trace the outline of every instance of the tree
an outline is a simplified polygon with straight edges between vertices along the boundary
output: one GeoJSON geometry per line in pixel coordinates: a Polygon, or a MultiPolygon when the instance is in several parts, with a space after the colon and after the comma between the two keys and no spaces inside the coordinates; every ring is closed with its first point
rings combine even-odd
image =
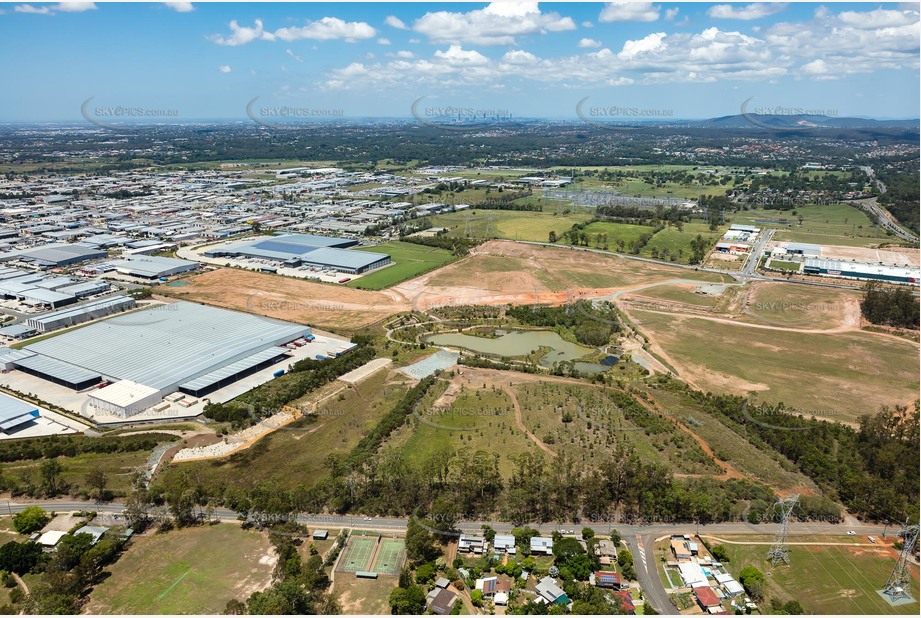
{"type": "Polygon", "coordinates": [[[555,231],[551,230],[548,235],[548,242],[551,243],[556,243],[557,241],[557,235],[555,231]]]}
{"type": "Polygon", "coordinates": [[[226,605],[223,614],[226,615],[244,615],[246,612],[246,605],[242,602],[237,599],[231,599],[226,605]]]}
{"type": "Polygon", "coordinates": [[[476,607],[482,607],[483,603],[483,592],[480,590],[472,590],[470,594],[472,604],[476,607]]]}
{"type": "Polygon", "coordinates": [[[21,575],[29,572],[37,565],[43,556],[43,552],[41,546],[32,542],[20,543],[11,541],[0,547],[0,569],[21,575]]]}
{"type": "Polygon", "coordinates": [[[63,465],[56,459],[44,459],[40,465],[40,475],[42,488],[46,495],[51,496],[57,495],[60,489],[59,484],[60,480],[60,476],[63,471],[63,465]]]}
{"type": "Polygon", "coordinates": [[[94,467],[86,474],[86,481],[90,488],[95,489],[97,501],[102,501],[106,494],[106,489],[108,478],[105,472],[99,467],[94,467]]]}
{"type": "Polygon", "coordinates": [[[622,567],[633,564],[634,560],[632,555],[630,551],[626,549],[621,549],[617,555],[618,564],[622,567]]]}
{"type": "Polygon", "coordinates": [[[764,574],[754,566],[747,566],[740,572],[739,581],[750,595],[755,596],[755,591],[764,583],[764,574]]]}
{"type": "Polygon", "coordinates": [[[417,568],[415,574],[415,581],[419,584],[425,584],[431,581],[435,578],[436,570],[435,565],[431,563],[425,563],[417,568]]]}
{"type": "Polygon", "coordinates": [[[424,591],[419,585],[412,585],[407,588],[394,588],[389,597],[389,602],[392,614],[397,615],[416,615],[423,614],[426,609],[426,600],[424,591]]]}
{"type": "Polygon", "coordinates": [[[435,559],[439,553],[437,549],[434,545],[435,540],[433,535],[414,517],[411,517],[407,525],[406,544],[407,556],[412,560],[418,562],[426,562],[435,559]]]}
{"type": "Polygon", "coordinates": [[[588,540],[594,538],[595,534],[594,530],[588,527],[584,527],[582,530],[582,536],[583,540],[588,540]]]}
{"type": "Polygon", "coordinates": [[[130,526],[138,530],[142,530],[150,522],[150,512],[151,504],[147,490],[142,489],[138,489],[131,493],[126,500],[125,517],[130,526]]]}
{"type": "Polygon", "coordinates": [[[722,545],[715,545],[710,549],[710,553],[720,562],[724,563],[730,561],[729,553],[726,548],[722,545]]]}
{"type": "Polygon", "coordinates": [[[612,542],[615,546],[619,546],[621,542],[621,535],[616,529],[611,531],[610,537],[612,542]]]}
{"type": "Polygon", "coordinates": [[[13,517],[13,525],[15,530],[21,534],[29,534],[43,528],[50,520],[50,516],[41,507],[35,506],[29,506],[13,517]]]}

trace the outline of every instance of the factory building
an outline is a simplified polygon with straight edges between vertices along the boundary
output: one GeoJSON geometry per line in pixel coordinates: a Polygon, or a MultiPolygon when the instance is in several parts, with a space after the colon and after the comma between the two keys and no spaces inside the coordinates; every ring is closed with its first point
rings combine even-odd
{"type": "Polygon", "coordinates": [[[142,255],[134,255],[123,259],[108,262],[112,269],[121,274],[147,279],[158,279],[196,270],[200,267],[198,262],[174,258],[142,255]]]}
{"type": "Polygon", "coordinates": [[[239,257],[275,261],[281,266],[296,268],[304,265],[330,269],[349,274],[359,274],[385,266],[392,260],[388,254],[360,251],[349,251],[345,249],[357,245],[357,240],[319,236],[308,234],[288,234],[276,236],[257,238],[213,248],[202,253],[209,258],[229,257],[239,257]]]}
{"type": "Polygon", "coordinates": [[[128,296],[118,295],[96,300],[85,304],[28,318],[25,324],[30,328],[41,333],[47,332],[103,317],[133,308],[136,304],[134,299],[128,296]]]}
{"type": "Polygon", "coordinates": [[[4,434],[9,434],[24,425],[33,421],[40,416],[38,408],[31,404],[0,393],[0,431],[4,434]]]}
{"type": "Polygon", "coordinates": [[[7,262],[16,260],[34,265],[40,268],[50,268],[67,266],[95,259],[101,259],[107,257],[107,252],[96,247],[79,244],[59,243],[52,243],[37,247],[11,251],[0,254],[0,262],[7,262]]]}
{"type": "Polygon", "coordinates": [[[856,262],[849,262],[820,258],[805,258],[803,273],[808,274],[863,280],[874,280],[918,285],[921,280],[921,271],[908,268],[856,262]]]}
{"type": "Polygon", "coordinates": [[[287,322],[185,302],[178,302],[117,316],[28,345],[20,350],[0,350],[0,364],[8,369],[12,367],[75,390],[83,390],[105,381],[112,383],[91,391],[90,404],[104,412],[125,418],[153,405],[170,393],[179,391],[200,397],[287,358],[291,350],[282,346],[310,334],[310,328],[287,322]]]}

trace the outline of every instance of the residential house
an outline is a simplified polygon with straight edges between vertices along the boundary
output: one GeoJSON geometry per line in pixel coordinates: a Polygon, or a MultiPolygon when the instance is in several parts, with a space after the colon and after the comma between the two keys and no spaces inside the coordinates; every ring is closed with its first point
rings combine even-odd
{"type": "Polygon", "coordinates": [[[532,555],[533,554],[552,555],[553,541],[551,537],[530,537],[530,550],[532,555]]]}

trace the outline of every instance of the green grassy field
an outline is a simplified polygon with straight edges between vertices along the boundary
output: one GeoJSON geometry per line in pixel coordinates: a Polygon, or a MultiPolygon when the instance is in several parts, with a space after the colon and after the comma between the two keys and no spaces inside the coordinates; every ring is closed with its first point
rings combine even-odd
{"type": "Polygon", "coordinates": [[[716,307],[720,302],[722,297],[704,294],[700,294],[693,291],[693,286],[683,285],[663,285],[641,290],[636,293],[636,296],[647,297],[664,301],[694,305],[705,307],[716,307]]]}
{"type": "MultiPolygon", "coordinates": [[[[753,565],[764,573],[770,571],[771,575],[764,578],[769,598],[778,598],[783,602],[796,598],[809,613],[832,615],[838,614],[889,615],[919,615],[919,605],[917,601],[912,604],[892,607],[875,592],[883,587],[896,560],[895,552],[886,547],[808,546],[791,545],[790,564],[772,568],[765,558],[768,545],[739,545],[726,543],[724,547],[728,550],[731,559],[727,566],[730,572],[737,577],[745,566],[753,565]]],[[[918,568],[912,564],[912,593],[915,599],[919,599],[918,568]]],[[[852,542],[854,537],[836,537],[833,542],[852,542]]],[[[728,540],[743,542],[749,537],[732,535],[728,540]]],[[[803,541],[802,537],[793,537],[792,541],[803,541]]],[[[767,605],[762,611],[770,611],[767,605]]]]}
{"type": "Polygon", "coordinates": [[[770,263],[770,267],[775,269],[794,272],[798,272],[801,268],[802,264],[798,262],[792,262],[773,259],[770,263]]]}
{"type": "Polygon", "coordinates": [[[592,248],[596,246],[595,237],[599,234],[608,234],[607,243],[610,250],[619,250],[618,241],[622,241],[627,247],[632,242],[637,240],[641,235],[648,232],[651,233],[654,228],[650,226],[608,222],[594,222],[584,228],[583,232],[587,234],[589,238],[589,244],[592,248]]]}
{"type": "Polygon", "coordinates": [[[575,224],[587,221],[592,217],[587,214],[557,214],[551,212],[508,211],[500,210],[471,210],[436,215],[430,219],[435,227],[446,227],[453,236],[468,236],[478,238],[491,237],[540,242],[547,242],[550,231],[555,231],[558,236],[575,224]]]}
{"type": "Polygon", "coordinates": [[[855,207],[845,204],[834,204],[830,205],[804,205],[788,211],[768,210],[749,210],[731,214],[732,223],[755,225],[764,228],[773,227],[778,230],[774,236],[774,240],[850,246],[873,246],[882,243],[898,243],[898,238],[888,236],[877,228],[865,214],[855,207]],[[789,227],[756,221],[760,219],[767,220],[787,220],[793,225],[789,227]]]}
{"type": "Polygon", "coordinates": [[[449,250],[397,241],[393,241],[370,247],[363,247],[356,250],[388,253],[393,261],[392,265],[379,269],[347,283],[349,287],[371,290],[380,290],[448,263],[455,259],[449,250]]]}
{"type": "Polygon", "coordinates": [[[516,426],[511,402],[503,392],[493,389],[475,389],[463,388],[450,406],[444,409],[434,409],[430,403],[418,407],[417,414],[410,418],[408,423],[394,433],[383,448],[399,449],[409,463],[421,467],[433,453],[446,449],[463,450],[474,453],[479,450],[502,453],[499,465],[502,475],[511,474],[514,464],[509,457],[527,452],[537,452],[537,446],[526,437],[516,426]]]}
{"type": "Polygon", "coordinates": [[[757,400],[775,404],[781,402],[806,414],[841,420],[855,421],[860,415],[876,413],[882,405],[908,404],[916,399],[919,386],[918,375],[917,345],[910,342],[861,332],[818,334],[731,325],[692,317],[666,315],[634,310],[632,314],[642,331],[663,347],[667,354],[678,364],[681,374],[691,379],[701,388],[741,395],[754,392],[757,400]]]}
{"type": "Polygon", "coordinates": [[[245,600],[250,594],[267,586],[271,580],[274,553],[266,535],[252,530],[243,530],[235,523],[223,523],[218,525],[188,528],[133,539],[127,551],[110,569],[113,574],[92,591],[87,610],[91,613],[114,614],[220,614],[230,599],[245,600]]]}
{"type": "Polygon", "coordinates": [[[261,439],[248,449],[227,458],[205,461],[170,464],[157,476],[168,484],[173,476],[188,473],[201,478],[204,485],[235,487],[248,490],[274,477],[282,487],[292,489],[299,485],[311,486],[329,474],[323,462],[331,454],[346,455],[377,422],[402,397],[406,389],[401,385],[385,384],[389,372],[379,371],[356,386],[348,388],[325,402],[312,422],[298,421],[261,439]]]}
{"type": "MultiPolygon", "coordinates": [[[[60,480],[74,488],[87,488],[86,477],[90,470],[98,467],[106,472],[108,480],[107,489],[123,495],[129,491],[135,474],[145,468],[150,451],[135,451],[126,453],[84,453],[69,457],[57,458],[64,468],[60,480]]],[[[43,459],[15,461],[4,465],[4,473],[19,475],[23,473],[29,474],[38,482],[40,465],[43,459]]]]}
{"type": "Polygon", "coordinates": [[[660,257],[666,250],[670,256],[677,256],[676,262],[681,263],[687,263],[692,252],[690,243],[699,234],[708,240],[710,245],[715,243],[728,227],[724,226],[715,231],[710,231],[708,224],[701,222],[684,223],[681,230],[674,226],[669,226],[654,235],[650,241],[644,246],[639,255],[643,257],[654,257],[654,249],[660,257]]]}

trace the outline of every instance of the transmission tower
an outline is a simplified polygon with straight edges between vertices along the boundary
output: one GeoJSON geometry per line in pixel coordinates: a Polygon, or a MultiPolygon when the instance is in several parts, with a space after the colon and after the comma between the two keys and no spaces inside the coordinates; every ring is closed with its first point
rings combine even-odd
{"type": "Polygon", "coordinates": [[[773,507],[773,513],[779,513],[781,527],[769,552],[767,557],[773,567],[782,561],[789,565],[789,551],[787,539],[789,532],[790,517],[799,500],[799,495],[795,494],[783,499],[778,500],[773,507]]]}
{"type": "Polygon", "coordinates": [[[908,567],[910,557],[918,540],[919,532],[919,525],[908,526],[907,522],[900,535],[903,539],[903,547],[896,563],[882,592],[891,603],[904,599],[911,599],[909,582],[911,578],[908,567]]]}

